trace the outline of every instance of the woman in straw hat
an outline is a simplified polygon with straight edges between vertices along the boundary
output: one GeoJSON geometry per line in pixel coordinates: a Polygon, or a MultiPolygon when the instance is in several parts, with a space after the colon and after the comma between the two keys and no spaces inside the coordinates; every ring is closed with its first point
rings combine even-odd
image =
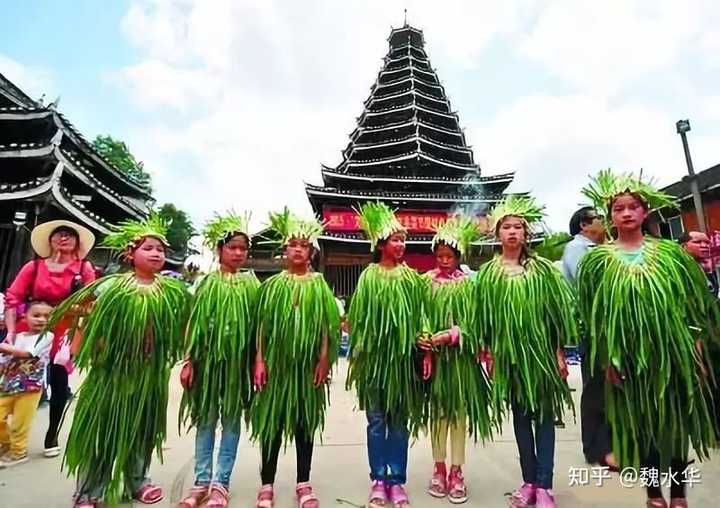
{"type": "MultiPolygon", "coordinates": [[[[36,225],[31,234],[31,245],[37,257],[23,266],[8,289],[6,294],[7,306],[5,317],[8,335],[6,341],[13,343],[16,333],[28,330],[19,310],[31,301],[44,301],[55,307],[79,288],[95,281],[95,272],[91,263],[85,260],[95,241],[95,237],[89,229],[68,220],[55,220],[36,225]]],[[[54,360],[62,344],[72,317],[57,323],[53,331],[54,339],[50,353],[49,383],[51,390],[49,417],[49,427],[45,437],[44,452],[45,457],[56,457],[60,452],[58,441],[58,429],[68,397],[68,376],[72,369],[72,364],[62,365],[55,364],[54,360]]]]}

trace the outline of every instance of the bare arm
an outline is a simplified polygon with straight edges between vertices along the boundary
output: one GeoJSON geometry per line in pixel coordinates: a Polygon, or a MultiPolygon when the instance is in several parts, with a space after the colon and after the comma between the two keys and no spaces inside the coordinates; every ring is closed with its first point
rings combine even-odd
{"type": "Polygon", "coordinates": [[[8,354],[16,358],[29,358],[33,356],[28,352],[16,347],[13,345],[6,343],[0,343],[0,353],[8,354]]]}

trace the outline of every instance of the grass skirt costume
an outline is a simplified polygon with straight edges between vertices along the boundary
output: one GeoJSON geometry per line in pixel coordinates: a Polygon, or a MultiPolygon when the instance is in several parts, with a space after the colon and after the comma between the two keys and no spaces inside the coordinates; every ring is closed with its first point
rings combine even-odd
{"type": "Polygon", "coordinates": [[[83,326],[84,340],[75,361],[78,367],[88,374],[80,389],[64,460],[70,474],[77,475],[83,483],[82,491],[101,492],[110,505],[134,494],[131,477],[140,460],[148,468],[154,450],[161,458],[162,444],[166,435],[166,419],[168,399],[168,382],[171,368],[181,357],[188,297],[184,284],[172,278],[157,276],[152,284],[146,285],[137,282],[133,273],[104,277],[74,294],[55,310],[52,321],[58,320],[74,306],[81,306],[98,296],[83,326]]]}
{"type": "Polygon", "coordinates": [[[297,425],[301,425],[306,437],[310,437],[323,428],[326,408],[329,400],[329,387],[326,383],[318,387],[314,385],[315,370],[319,360],[324,336],[328,337],[328,362],[331,367],[337,359],[340,318],[338,309],[332,292],[321,274],[312,272],[299,276],[283,271],[264,282],[260,289],[258,303],[258,342],[262,344],[262,352],[268,375],[268,383],[255,397],[252,405],[251,416],[253,438],[259,440],[263,446],[269,446],[280,432],[286,441],[294,437],[297,425]]]}
{"type": "Polygon", "coordinates": [[[370,264],[362,273],[351,302],[349,317],[351,328],[351,347],[352,353],[346,386],[356,388],[360,409],[378,409],[388,414],[393,422],[402,423],[409,419],[413,429],[422,424],[424,399],[422,383],[416,371],[415,360],[415,342],[423,327],[423,301],[426,294],[426,285],[416,271],[403,263],[389,270],[377,264],[370,264]]]}
{"type": "Polygon", "coordinates": [[[608,419],[612,429],[612,449],[622,466],[637,466],[651,449],[659,451],[662,465],[666,468],[671,458],[685,456],[688,444],[692,445],[699,458],[707,458],[709,448],[715,445],[715,439],[710,380],[701,375],[699,365],[702,360],[696,348],[697,339],[706,341],[718,320],[717,304],[707,290],[705,277],[696,262],[676,244],[670,241],[647,238],[634,263],[613,243],[593,248],[582,261],[578,277],[580,306],[590,337],[589,351],[591,366],[597,361],[603,370],[612,364],[625,378],[619,387],[606,383],[606,402],[608,419]]]}
{"type": "Polygon", "coordinates": [[[429,396],[430,421],[449,420],[451,426],[466,421],[470,434],[476,438],[486,439],[492,436],[493,421],[490,413],[491,399],[491,389],[489,381],[482,367],[477,360],[481,346],[471,325],[472,319],[473,283],[466,277],[433,284],[426,273],[426,283],[429,287],[425,305],[426,324],[433,333],[443,331],[455,326],[459,326],[461,335],[460,343],[456,346],[443,346],[433,354],[433,373],[430,381],[429,396]]]}
{"type": "Polygon", "coordinates": [[[189,358],[193,361],[194,379],[192,387],[184,392],[181,404],[181,421],[185,422],[189,418],[194,427],[214,422],[219,418],[224,421],[240,421],[244,410],[250,402],[252,394],[251,365],[255,315],[257,294],[260,283],[253,272],[224,273],[219,270],[208,274],[200,283],[195,293],[187,331],[189,358]]]}
{"type": "Polygon", "coordinates": [[[481,266],[475,283],[476,327],[479,340],[490,346],[494,358],[493,405],[498,415],[506,408],[515,403],[544,419],[549,416],[562,417],[564,404],[572,408],[572,400],[568,384],[561,378],[557,363],[556,350],[575,341],[577,333],[573,311],[574,305],[570,288],[551,262],[538,256],[532,256],[525,261],[524,272],[517,275],[509,275],[504,268],[501,255],[481,266]]]}

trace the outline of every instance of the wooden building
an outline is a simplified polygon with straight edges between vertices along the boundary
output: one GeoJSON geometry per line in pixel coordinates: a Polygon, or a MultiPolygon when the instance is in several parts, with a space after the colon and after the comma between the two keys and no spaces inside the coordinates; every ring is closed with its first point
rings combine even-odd
{"type": "Polygon", "coordinates": [[[366,201],[381,201],[398,210],[399,219],[409,231],[406,260],[412,266],[423,271],[432,267],[431,239],[436,225],[452,214],[460,212],[476,215],[482,219],[501,197],[515,174],[509,173],[482,177],[480,167],[475,163],[471,147],[467,145],[457,112],[453,111],[445,91],[426,54],[423,32],[409,25],[390,31],[388,52],[346,148],[342,153],[344,160],[336,167],[321,166],[323,186],[306,184],[306,192],[315,213],[327,223],[325,234],[321,239],[322,254],[319,266],[338,295],[351,295],[362,268],[370,261],[369,243],[363,239],[353,208],[366,201]]]}
{"type": "MultiPolygon", "coordinates": [[[[58,112],[54,104],[46,105],[32,99],[0,73],[0,288],[5,288],[23,262],[32,257],[28,232],[38,223],[56,219],[69,219],[85,225],[100,237],[108,232],[109,225],[126,219],[145,217],[154,203],[147,189],[101,157],[65,116],[58,112]]],[[[107,253],[95,248],[91,257],[97,263],[105,263],[107,253]]]]}

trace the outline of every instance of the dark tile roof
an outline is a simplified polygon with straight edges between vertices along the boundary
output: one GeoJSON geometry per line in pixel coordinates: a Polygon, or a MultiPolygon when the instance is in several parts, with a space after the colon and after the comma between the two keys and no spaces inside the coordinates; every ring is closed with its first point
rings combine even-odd
{"type": "MultiPolygon", "coordinates": [[[[720,185],[720,163],[707,169],[697,173],[699,189],[702,192],[713,186],[720,185]]],[[[691,194],[690,188],[690,184],[687,177],[684,177],[683,179],[663,188],[663,191],[677,198],[683,198],[691,194]]]]}

